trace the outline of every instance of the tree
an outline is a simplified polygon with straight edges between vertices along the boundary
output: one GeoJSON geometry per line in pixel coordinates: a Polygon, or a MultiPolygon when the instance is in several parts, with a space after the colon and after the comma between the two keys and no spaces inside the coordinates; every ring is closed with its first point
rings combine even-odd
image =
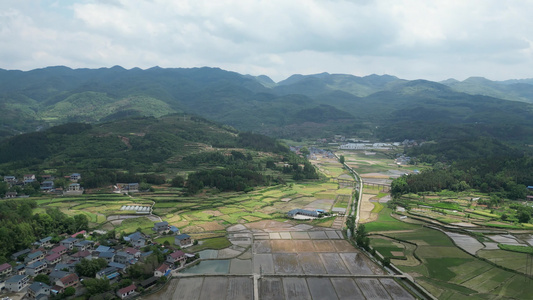
{"type": "Polygon", "coordinates": [[[91,295],[100,294],[105,292],[111,290],[111,286],[109,281],[107,278],[103,279],[90,278],[83,281],[83,284],[87,289],[88,294],[91,295]]]}
{"type": "Polygon", "coordinates": [[[86,259],[82,259],[79,264],[77,264],[75,268],[77,273],[82,276],[90,277],[94,277],[98,271],[106,267],[107,266],[107,262],[105,259],[99,258],[98,259],[94,259],[90,260],[86,259]]]}
{"type": "Polygon", "coordinates": [[[174,177],[171,182],[171,186],[174,187],[183,187],[185,181],[183,176],[177,175],[179,176],[174,177]]]}
{"type": "Polygon", "coordinates": [[[339,161],[342,165],[343,164],[345,163],[345,159],[344,155],[341,155],[339,159],[339,161]]]}
{"type": "Polygon", "coordinates": [[[34,281],[39,282],[46,283],[44,284],[50,285],[50,279],[48,275],[44,274],[38,274],[38,275],[34,277],[34,281]]]}
{"type": "Polygon", "coordinates": [[[63,295],[65,297],[69,297],[75,295],[76,291],[76,289],[75,288],[71,286],[72,287],[68,287],[64,290],[63,295]]]}
{"type": "Polygon", "coordinates": [[[529,222],[531,218],[531,214],[527,211],[520,211],[518,215],[518,221],[521,223],[527,223],[529,222]]]}

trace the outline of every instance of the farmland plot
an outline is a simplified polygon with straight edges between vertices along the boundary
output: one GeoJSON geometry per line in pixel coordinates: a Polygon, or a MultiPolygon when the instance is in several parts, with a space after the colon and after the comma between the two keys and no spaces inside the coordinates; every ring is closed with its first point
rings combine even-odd
{"type": "Polygon", "coordinates": [[[369,300],[373,299],[378,300],[389,299],[393,299],[389,295],[386,290],[381,284],[379,280],[374,278],[359,278],[355,280],[366,298],[369,300]]]}
{"type": "Polygon", "coordinates": [[[326,270],[321,262],[319,255],[316,253],[300,253],[299,252],[298,257],[299,262],[303,269],[306,275],[307,274],[326,274],[326,270]]]}
{"type": "Polygon", "coordinates": [[[392,297],[395,300],[409,300],[414,299],[412,300],[416,299],[410,294],[395,281],[393,279],[389,278],[383,278],[379,279],[381,283],[386,289],[392,297]]]}
{"type": "Polygon", "coordinates": [[[339,299],[364,299],[364,297],[358,286],[357,286],[352,278],[331,278],[331,281],[337,293],[339,299]]]}
{"type": "Polygon", "coordinates": [[[310,238],[314,240],[319,240],[328,239],[328,238],[325,231],[312,231],[308,232],[310,238]]]}
{"type": "Polygon", "coordinates": [[[254,273],[258,273],[262,272],[264,274],[274,274],[274,262],[271,254],[255,254],[253,260],[254,273]]]}
{"type": "Polygon", "coordinates": [[[292,253],[296,252],[294,248],[294,243],[290,240],[272,240],[270,241],[272,248],[272,252],[277,253],[281,252],[284,253],[292,253]]]}
{"type": "Polygon", "coordinates": [[[277,253],[273,255],[274,265],[274,269],[277,274],[301,274],[302,270],[298,262],[297,254],[293,253],[277,253]]]}
{"type": "Polygon", "coordinates": [[[203,278],[183,278],[179,280],[179,281],[172,297],[167,299],[182,299],[191,300],[198,299],[201,291],[203,282],[203,278]]]}
{"type": "Polygon", "coordinates": [[[282,299],[284,298],[283,287],[282,283],[281,278],[262,278],[260,281],[260,299],[267,300],[277,300],[282,299]]]}
{"type": "Polygon", "coordinates": [[[336,250],[332,242],[328,240],[315,240],[317,241],[313,241],[313,242],[315,246],[316,252],[335,252],[336,250]]]}
{"type": "Polygon", "coordinates": [[[329,299],[333,300],[338,298],[334,288],[329,278],[307,278],[307,281],[310,292],[313,299],[329,299]]]}
{"type": "Polygon", "coordinates": [[[339,255],[343,260],[350,273],[360,275],[369,275],[374,274],[362,257],[361,258],[362,254],[356,253],[340,253],[339,255]]]}
{"type": "Polygon", "coordinates": [[[308,289],[308,286],[305,278],[283,278],[283,287],[285,295],[285,299],[296,300],[310,300],[312,299],[308,289]]]}
{"type": "Polygon", "coordinates": [[[354,251],[354,247],[345,240],[334,240],[330,241],[332,242],[336,249],[336,252],[352,252],[354,251]]]}
{"type": "Polygon", "coordinates": [[[225,299],[225,295],[220,292],[227,290],[228,282],[228,278],[222,277],[205,277],[204,280],[204,284],[201,291],[200,295],[199,300],[224,299],[225,299]]]}
{"type": "Polygon", "coordinates": [[[253,244],[253,252],[256,253],[260,254],[263,253],[271,253],[272,251],[271,245],[269,240],[256,240],[253,244]]]}
{"type": "Polygon", "coordinates": [[[319,256],[320,256],[328,274],[348,274],[350,273],[344,264],[342,259],[339,255],[338,253],[320,253],[319,256]]]}
{"type": "Polygon", "coordinates": [[[232,258],[230,265],[230,274],[239,274],[243,275],[246,274],[250,274],[252,271],[252,264],[251,260],[233,259],[232,258]]]}
{"type": "Polygon", "coordinates": [[[253,298],[253,280],[248,277],[230,277],[229,282],[228,289],[226,295],[226,299],[233,300],[248,300],[253,298]]]}

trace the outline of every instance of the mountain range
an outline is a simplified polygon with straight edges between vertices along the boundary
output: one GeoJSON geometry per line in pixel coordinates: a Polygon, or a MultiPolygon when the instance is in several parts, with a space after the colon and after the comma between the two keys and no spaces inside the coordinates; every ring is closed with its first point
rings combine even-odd
{"type": "Polygon", "coordinates": [[[246,131],[253,131],[277,137],[321,137],[337,133],[355,136],[398,140],[403,138],[418,139],[467,138],[474,134],[523,143],[528,142],[532,132],[533,79],[496,81],[473,77],[463,81],[449,80],[438,82],[423,80],[407,80],[388,75],[371,75],[362,77],[340,74],[293,75],[277,83],[266,76],[254,76],[213,68],[152,68],[144,70],[135,68],[129,70],[116,66],[111,68],[91,69],[73,69],[65,67],[51,67],[27,71],[0,70],[0,107],[2,111],[0,139],[24,132],[30,132],[69,122],[96,123],[138,116],[151,116],[158,117],[171,113],[190,113],[246,131]]]}

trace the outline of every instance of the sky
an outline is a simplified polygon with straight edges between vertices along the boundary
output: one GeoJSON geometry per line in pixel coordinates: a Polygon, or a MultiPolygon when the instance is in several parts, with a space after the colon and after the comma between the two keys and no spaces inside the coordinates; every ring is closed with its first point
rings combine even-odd
{"type": "Polygon", "coordinates": [[[25,70],[61,65],[73,68],[98,68],[119,65],[127,69],[137,67],[144,69],[156,66],[168,68],[216,67],[245,74],[266,75],[279,82],[293,74],[340,73],[361,76],[372,74],[387,74],[406,79],[425,79],[437,81],[453,78],[460,80],[473,76],[481,76],[494,80],[533,78],[533,0],[401,0],[351,0],[95,0],[1,0],[0,5],[0,69],[25,70]]]}

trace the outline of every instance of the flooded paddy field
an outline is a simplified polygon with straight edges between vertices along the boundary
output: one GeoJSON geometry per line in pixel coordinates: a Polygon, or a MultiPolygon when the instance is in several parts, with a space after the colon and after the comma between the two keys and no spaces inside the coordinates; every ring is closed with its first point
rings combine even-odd
{"type": "Polygon", "coordinates": [[[385,272],[376,265],[367,257],[349,243],[335,230],[317,230],[310,226],[299,226],[292,227],[280,226],[278,232],[272,227],[252,231],[252,244],[242,253],[249,253],[247,256],[240,255],[229,259],[220,259],[220,251],[204,250],[199,254],[205,259],[198,264],[180,272],[160,291],[143,299],[157,300],[162,299],[218,299],[227,300],[252,299],[256,296],[260,299],[292,300],[297,299],[324,300],[322,299],[416,299],[393,278],[385,276],[385,272]],[[259,295],[253,295],[255,290],[259,295]]]}

